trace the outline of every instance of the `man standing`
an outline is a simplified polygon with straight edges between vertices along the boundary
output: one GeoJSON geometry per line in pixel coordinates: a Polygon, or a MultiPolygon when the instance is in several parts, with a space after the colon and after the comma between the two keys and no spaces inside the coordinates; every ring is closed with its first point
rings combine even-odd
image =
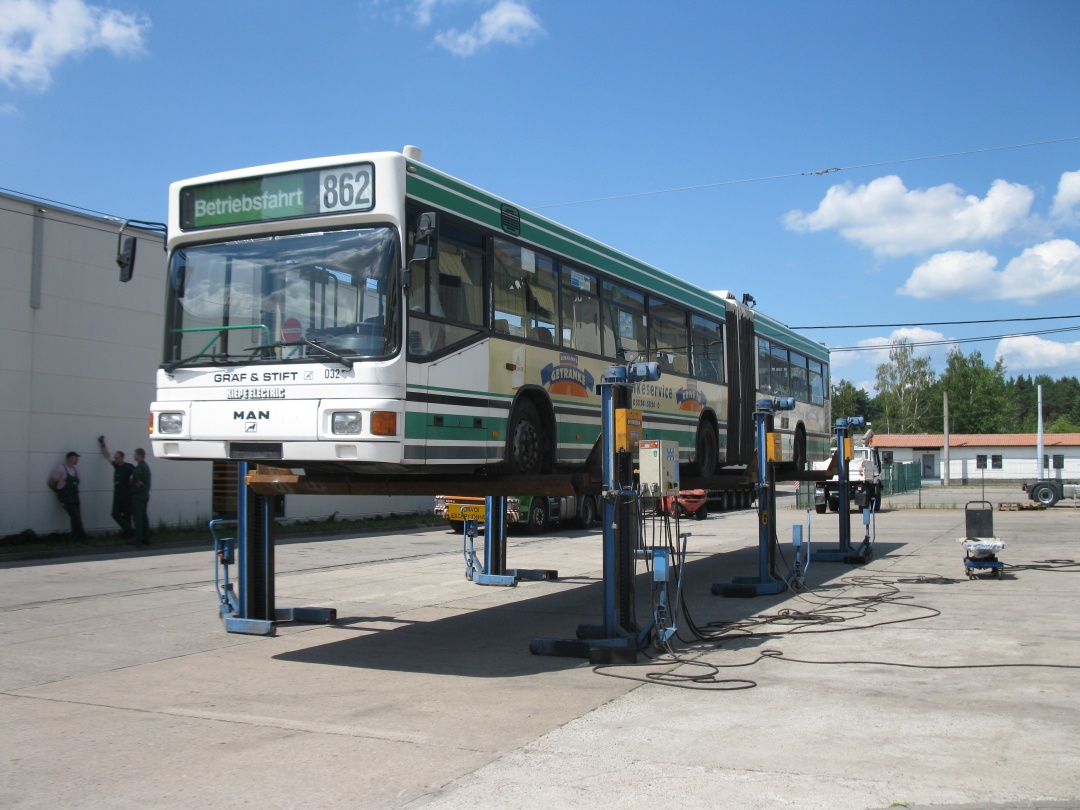
{"type": "Polygon", "coordinates": [[[134,536],[134,542],[138,545],[149,545],[149,522],[147,514],[147,508],[151,486],[151,471],[145,460],[145,450],[138,447],[134,452],[134,458],[136,462],[132,475],[132,513],[134,536]]]}
{"type": "Polygon", "coordinates": [[[71,525],[71,533],[78,542],[85,542],[88,538],[82,523],[79,493],[79,477],[76,466],[80,457],[78,453],[72,451],[67,453],[64,463],[56,467],[48,480],[48,485],[56,494],[60,503],[69,516],[71,525]]]}
{"type": "Polygon", "coordinates": [[[121,538],[126,540],[133,536],[132,519],[132,477],[135,467],[130,463],[125,461],[125,454],[121,451],[116,451],[111,458],[103,435],[98,437],[99,448],[103,456],[114,468],[114,484],[111,516],[121,529],[121,538]]]}

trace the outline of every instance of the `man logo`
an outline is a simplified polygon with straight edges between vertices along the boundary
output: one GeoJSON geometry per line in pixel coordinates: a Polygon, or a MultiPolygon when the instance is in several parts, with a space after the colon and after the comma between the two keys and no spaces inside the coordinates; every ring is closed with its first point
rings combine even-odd
{"type": "Polygon", "coordinates": [[[245,422],[245,433],[252,433],[257,432],[257,422],[251,421],[253,422],[245,422]]]}
{"type": "Polygon", "coordinates": [[[244,411],[234,411],[233,418],[235,420],[270,420],[270,412],[261,410],[257,412],[252,410],[248,411],[244,411]]]}

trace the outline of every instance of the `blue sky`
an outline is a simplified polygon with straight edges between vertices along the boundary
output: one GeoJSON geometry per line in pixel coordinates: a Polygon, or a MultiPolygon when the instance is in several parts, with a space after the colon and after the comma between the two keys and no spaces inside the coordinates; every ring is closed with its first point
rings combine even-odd
{"type": "MultiPolygon", "coordinates": [[[[165,220],[169,182],[221,170],[302,158],[421,146],[427,162],[703,286],[753,294],[759,309],[795,326],[948,322],[934,326],[810,331],[829,347],[884,346],[894,337],[936,342],[1080,327],[1080,319],[962,325],[955,321],[1080,315],[1080,3],[1066,0],[1035,2],[766,2],[595,0],[326,0],[318,3],[244,0],[0,0],[0,188],[126,218],[165,220]]],[[[1004,357],[1008,374],[1080,375],[1080,330],[959,344],[963,352],[1004,357]]],[[[870,388],[881,351],[835,352],[832,375],[870,388]]],[[[917,348],[942,371],[949,344],[917,348]]]]}

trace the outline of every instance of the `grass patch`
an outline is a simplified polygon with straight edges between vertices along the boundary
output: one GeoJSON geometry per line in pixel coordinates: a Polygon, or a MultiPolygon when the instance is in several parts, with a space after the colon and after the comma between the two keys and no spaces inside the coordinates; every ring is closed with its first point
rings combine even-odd
{"type": "MultiPolygon", "coordinates": [[[[326,519],[278,521],[276,532],[278,538],[334,533],[366,533],[384,530],[397,530],[419,526],[434,526],[445,525],[445,521],[428,512],[382,516],[352,520],[340,520],[332,516],[326,519]]],[[[37,534],[30,530],[0,538],[0,554],[75,552],[89,552],[133,545],[128,541],[121,539],[118,532],[94,533],[86,542],[80,543],[66,533],[37,534]]],[[[191,527],[173,527],[160,524],[151,534],[149,546],[202,545],[212,549],[212,538],[206,523],[191,527]]],[[[235,522],[225,524],[218,530],[219,536],[234,536],[235,522]]]]}

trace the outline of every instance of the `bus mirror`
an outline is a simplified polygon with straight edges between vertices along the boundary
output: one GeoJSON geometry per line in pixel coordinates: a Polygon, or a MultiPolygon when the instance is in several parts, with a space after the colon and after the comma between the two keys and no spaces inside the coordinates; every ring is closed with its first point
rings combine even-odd
{"type": "Polygon", "coordinates": [[[411,261],[428,261],[437,258],[437,214],[433,212],[425,212],[419,216],[414,238],[413,254],[411,261]]]}
{"type": "Polygon", "coordinates": [[[122,282],[127,282],[131,280],[134,268],[136,255],[137,238],[134,236],[123,237],[122,234],[118,237],[118,250],[116,261],[120,269],[120,275],[119,280],[122,282]]]}

